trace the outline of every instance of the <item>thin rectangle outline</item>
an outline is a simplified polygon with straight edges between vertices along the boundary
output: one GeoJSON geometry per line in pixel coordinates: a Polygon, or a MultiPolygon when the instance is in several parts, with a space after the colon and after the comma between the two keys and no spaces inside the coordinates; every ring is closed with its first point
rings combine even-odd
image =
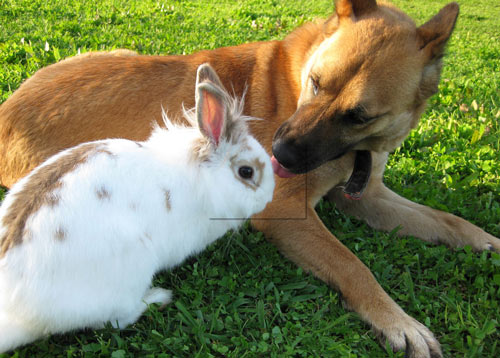
{"type": "Polygon", "coordinates": [[[225,221],[232,220],[247,220],[258,221],[256,220],[265,221],[280,221],[307,220],[308,218],[308,209],[307,211],[308,202],[307,177],[308,173],[304,173],[305,185],[305,200],[304,207],[305,215],[304,217],[294,218],[209,218],[209,220],[221,220],[225,221]]]}

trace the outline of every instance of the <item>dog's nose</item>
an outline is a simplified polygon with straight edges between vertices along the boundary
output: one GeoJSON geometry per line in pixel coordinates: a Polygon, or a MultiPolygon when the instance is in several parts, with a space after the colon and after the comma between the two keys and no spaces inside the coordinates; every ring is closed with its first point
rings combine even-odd
{"type": "Polygon", "coordinates": [[[273,154],[280,164],[284,167],[288,169],[293,169],[296,165],[300,158],[300,154],[296,147],[289,141],[280,138],[274,140],[272,146],[272,150],[273,154]]]}
{"type": "Polygon", "coordinates": [[[282,124],[274,134],[272,145],[272,151],[274,156],[283,167],[293,172],[300,167],[305,159],[303,144],[291,132],[291,126],[289,121],[282,124]]]}

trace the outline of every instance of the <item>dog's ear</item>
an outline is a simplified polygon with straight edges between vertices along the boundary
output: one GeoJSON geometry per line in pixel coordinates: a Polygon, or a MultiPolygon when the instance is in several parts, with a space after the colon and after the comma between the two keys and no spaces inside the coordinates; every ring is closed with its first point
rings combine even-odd
{"type": "Polygon", "coordinates": [[[420,50],[424,51],[429,60],[436,58],[442,57],[444,50],[444,48],[454,28],[459,12],[459,5],[455,2],[447,5],[436,15],[429,21],[417,28],[418,43],[420,50]]]}
{"type": "Polygon", "coordinates": [[[339,21],[342,21],[346,19],[354,19],[363,15],[370,12],[374,11],[377,7],[376,0],[335,0],[335,8],[339,21]]]}
{"type": "Polygon", "coordinates": [[[442,64],[442,58],[446,44],[454,28],[459,11],[459,7],[457,3],[450,3],[444,7],[441,11],[430,20],[424,24],[417,28],[417,43],[423,55],[426,62],[423,72],[420,84],[420,91],[419,100],[425,100],[437,92],[440,76],[442,64]]]}

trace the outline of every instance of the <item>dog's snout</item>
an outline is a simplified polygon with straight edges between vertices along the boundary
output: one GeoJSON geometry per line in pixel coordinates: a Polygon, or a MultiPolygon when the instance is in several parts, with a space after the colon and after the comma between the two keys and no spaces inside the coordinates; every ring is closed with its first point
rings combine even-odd
{"type": "Polygon", "coordinates": [[[273,154],[282,166],[289,168],[293,167],[297,160],[295,151],[294,146],[294,140],[286,137],[289,130],[289,123],[285,121],[278,129],[275,133],[273,138],[272,149],[273,154]]]}
{"type": "Polygon", "coordinates": [[[276,131],[274,134],[273,139],[273,143],[282,140],[284,136],[285,137],[288,131],[289,126],[288,122],[284,122],[276,131]]]}
{"type": "Polygon", "coordinates": [[[286,168],[290,168],[294,167],[294,166],[297,161],[297,154],[293,146],[286,142],[282,139],[278,139],[273,142],[272,149],[273,154],[280,164],[286,168]]]}
{"type": "Polygon", "coordinates": [[[307,171],[308,164],[307,153],[307,145],[304,143],[299,143],[295,138],[289,138],[283,137],[277,139],[273,141],[272,150],[274,156],[283,167],[296,174],[303,173],[307,171]]]}

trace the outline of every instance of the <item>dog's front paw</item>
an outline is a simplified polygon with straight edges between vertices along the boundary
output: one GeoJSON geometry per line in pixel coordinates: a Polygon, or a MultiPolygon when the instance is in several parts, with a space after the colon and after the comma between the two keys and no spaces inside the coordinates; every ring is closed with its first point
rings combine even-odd
{"type": "Polygon", "coordinates": [[[396,320],[390,327],[382,328],[372,327],[381,344],[385,346],[388,341],[393,351],[406,351],[405,358],[441,358],[442,354],[439,342],[436,339],[433,334],[428,328],[409,316],[405,315],[404,319],[396,320]]]}
{"type": "Polygon", "coordinates": [[[495,252],[500,253],[500,239],[493,237],[491,237],[485,244],[485,246],[483,250],[485,249],[491,251],[495,252]]]}

